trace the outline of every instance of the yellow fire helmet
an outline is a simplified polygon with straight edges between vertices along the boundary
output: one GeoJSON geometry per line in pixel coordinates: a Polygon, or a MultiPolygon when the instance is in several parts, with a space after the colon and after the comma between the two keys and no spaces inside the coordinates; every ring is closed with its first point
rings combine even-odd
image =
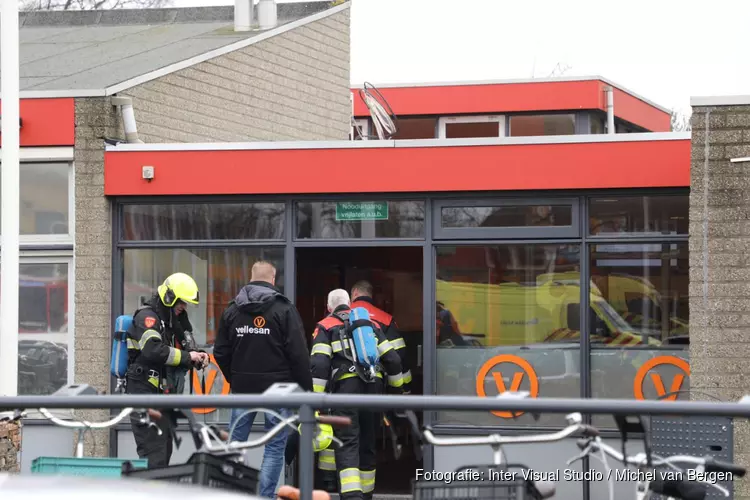
{"type": "MultiPolygon", "coordinates": [[[[313,441],[313,446],[314,452],[319,452],[326,449],[331,445],[333,436],[333,430],[331,424],[318,423],[317,426],[318,432],[313,441]]],[[[301,432],[301,423],[298,427],[298,432],[302,433],[301,432]]],[[[316,417],[318,414],[316,411],[316,417]]]]}
{"type": "Polygon", "coordinates": [[[173,307],[178,300],[195,305],[199,304],[199,292],[198,287],[193,278],[186,274],[182,273],[174,273],[168,277],[157,289],[159,297],[164,305],[168,307],[173,307]]]}

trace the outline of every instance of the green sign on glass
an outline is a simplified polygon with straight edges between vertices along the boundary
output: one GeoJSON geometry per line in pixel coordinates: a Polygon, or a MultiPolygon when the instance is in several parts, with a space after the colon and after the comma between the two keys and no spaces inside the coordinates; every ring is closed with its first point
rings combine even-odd
{"type": "Polygon", "coordinates": [[[388,202],[336,202],[336,221],[359,221],[384,220],[388,219],[388,202]]]}

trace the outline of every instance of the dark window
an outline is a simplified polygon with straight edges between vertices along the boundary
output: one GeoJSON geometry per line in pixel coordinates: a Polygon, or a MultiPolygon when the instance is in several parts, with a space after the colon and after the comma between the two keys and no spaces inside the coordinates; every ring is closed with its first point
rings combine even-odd
{"type": "Polygon", "coordinates": [[[575,134],[575,114],[551,114],[549,115],[516,115],[510,117],[510,136],[539,136],[562,135],[571,135],[575,134]]]}
{"type": "Polygon", "coordinates": [[[589,134],[602,134],[606,133],[606,128],[605,119],[600,116],[595,114],[591,114],[589,119],[590,121],[590,129],[589,134]]]}
{"type": "Polygon", "coordinates": [[[424,238],[424,201],[343,201],[341,202],[301,202],[297,204],[297,238],[302,239],[391,238],[424,238]]]}
{"type": "Polygon", "coordinates": [[[445,128],[446,138],[471,138],[494,137],[498,137],[500,132],[500,122],[474,122],[468,123],[462,122],[460,123],[446,123],[445,128]]]}
{"type": "MultiPolygon", "coordinates": [[[[590,332],[592,381],[592,396],[596,398],[624,398],[651,399],[668,398],[689,399],[685,393],[670,394],[674,391],[687,391],[689,387],[689,374],[683,369],[688,361],[689,333],[689,263],[687,243],[656,242],[650,243],[590,244],[591,291],[591,306],[602,321],[601,325],[592,324],[590,332]],[[661,362],[643,372],[642,367],[649,362],[653,363],[656,357],[661,362]],[[623,380],[634,381],[624,385],[623,380]]],[[[614,426],[613,419],[594,416],[594,420],[604,425],[614,426]]]]}
{"type": "MultiPolygon", "coordinates": [[[[397,129],[397,133],[391,138],[396,140],[417,139],[432,139],[436,138],[437,124],[437,118],[398,118],[395,122],[397,129]]],[[[371,135],[377,135],[373,126],[371,135]]]]}
{"type": "Polygon", "coordinates": [[[508,205],[502,206],[442,207],[441,212],[441,226],[447,228],[476,228],[485,227],[489,228],[512,227],[572,226],[572,207],[568,205],[508,205]]]}
{"type": "MultiPolygon", "coordinates": [[[[525,245],[473,246],[440,246],[436,248],[436,295],[437,393],[445,395],[475,395],[493,397],[504,389],[528,391],[539,397],[578,397],[580,393],[580,332],[574,325],[580,306],[580,245],[525,245]],[[571,309],[576,317],[568,316],[571,309]]],[[[538,423],[526,414],[515,420],[502,413],[442,411],[438,419],[445,424],[498,425],[561,425],[563,421],[560,415],[543,415],[538,423]]]]}
{"type": "Polygon", "coordinates": [[[607,236],[613,233],[641,233],[658,235],[663,234],[678,234],[687,235],[689,228],[689,195],[675,195],[673,196],[604,196],[592,198],[589,203],[590,229],[590,234],[595,235],[607,236]]]}
{"type": "Polygon", "coordinates": [[[268,239],[284,239],[285,203],[213,204],[200,204],[124,205],[123,236],[125,240],[213,240],[268,239]]]}

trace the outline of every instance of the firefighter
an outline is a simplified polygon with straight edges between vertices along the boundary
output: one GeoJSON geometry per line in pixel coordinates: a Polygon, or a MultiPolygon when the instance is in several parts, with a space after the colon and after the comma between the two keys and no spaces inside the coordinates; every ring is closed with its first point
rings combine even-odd
{"type": "MultiPolygon", "coordinates": [[[[129,364],[128,368],[126,392],[130,394],[158,394],[163,392],[166,376],[166,367],[180,367],[188,369],[192,366],[202,368],[208,365],[208,354],[195,351],[186,352],[176,347],[175,331],[182,331],[178,326],[178,317],[184,313],[187,303],[199,304],[199,294],[197,285],[191,277],[183,273],[175,273],[170,276],[158,287],[157,292],[136,311],[127,339],[129,364]]],[[[133,415],[130,420],[140,459],[148,459],[148,468],[168,466],[172,452],[172,435],[166,421],[158,423],[162,430],[161,434],[153,427],[139,424],[137,416],[133,415]]]]}
{"type": "Polygon", "coordinates": [[[400,356],[403,373],[403,390],[404,394],[410,394],[412,376],[407,355],[407,351],[405,342],[399,331],[394,318],[389,314],[374,305],[373,300],[373,287],[371,283],[365,280],[355,283],[351,291],[352,308],[359,307],[365,308],[368,312],[371,320],[375,321],[383,332],[393,348],[400,356]]]}
{"type": "MultiPolygon", "coordinates": [[[[350,394],[376,394],[382,392],[383,384],[377,380],[383,378],[382,370],[378,370],[375,381],[367,382],[359,366],[347,356],[340,339],[345,324],[342,318],[347,318],[350,308],[349,294],[345,290],[337,289],[329,293],[327,303],[329,315],[316,325],[311,353],[311,365],[314,391],[350,394]]],[[[336,415],[350,417],[352,425],[335,429],[334,434],[343,444],[335,450],[335,459],[338,475],[340,498],[344,499],[371,499],[375,486],[376,438],[380,421],[376,412],[356,409],[337,409],[332,412],[336,415]]],[[[388,392],[403,394],[403,381],[400,358],[375,322],[371,321],[378,343],[381,366],[386,370],[388,392]]]]}

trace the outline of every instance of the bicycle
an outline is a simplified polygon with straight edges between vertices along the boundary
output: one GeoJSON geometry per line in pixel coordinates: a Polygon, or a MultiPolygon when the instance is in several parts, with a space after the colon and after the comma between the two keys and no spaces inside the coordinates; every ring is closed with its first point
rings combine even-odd
{"type": "MultiPolygon", "coordinates": [[[[212,424],[208,424],[198,421],[192,412],[177,409],[162,411],[151,410],[150,416],[156,420],[169,418],[168,430],[174,435],[177,418],[185,418],[188,422],[188,429],[194,441],[196,450],[186,464],[169,466],[156,469],[134,469],[123,466],[123,475],[143,479],[180,480],[193,474],[196,467],[209,479],[200,483],[209,485],[220,477],[222,472],[229,477],[222,477],[230,486],[237,485],[239,489],[256,488],[259,471],[246,465],[242,450],[262,446],[288,427],[297,432],[295,424],[299,422],[299,414],[284,418],[275,411],[264,408],[253,408],[245,413],[270,413],[279,419],[279,423],[255,440],[240,442],[229,441],[233,429],[227,432],[212,424]]],[[[318,423],[336,426],[350,425],[352,420],[347,417],[320,415],[314,417],[318,423]]],[[[300,494],[298,489],[284,484],[276,495],[279,500],[297,500],[300,494]]],[[[314,490],[313,495],[314,500],[330,500],[330,495],[320,490],[314,490]]],[[[342,444],[334,436],[332,441],[342,444]]]]}
{"type": "Polygon", "coordinates": [[[719,461],[710,456],[700,457],[688,455],[677,455],[662,457],[651,452],[646,436],[646,432],[640,420],[627,422],[624,417],[616,417],[623,437],[623,446],[620,452],[603,442],[599,436],[589,436],[578,440],[577,445],[583,452],[567,461],[569,465],[588,456],[596,458],[602,462],[607,472],[610,500],[614,500],[613,474],[607,459],[607,455],[627,466],[636,466],[637,472],[627,468],[615,475],[615,479],[620,478],[636,481],[635,496],[636,500],[646,500],[652,498],[654,494],[667,496],[667,500],[704,500],[709,486],[717,489],[727,498],[730,492],[715,481],[716,476],[706,476],[712,474],[726,474],[731,480],[733,476],[744,477],[747,468],[735,464],[719,461]],[[643,435],[646,452],[640,452],[631,456],[626,455],[625,446],[628,433],[638,433],[643,435]],[[685,470],[677,466],[678,463],[697,466],[687,471],[687,479],[685,479],[685,470]],[[673,471],[658,471],[657,467],[670,467],[673,471]]]}
{"type": "MultiPolygon", "coordinates": [[[[553,433],[512,436],[502,436],[496,433],[488,436],[459,438],[443,438],[435,436],[430,426],[424,426],[421,432],[415,432],[422,435],[427,443],[438,446],[490,445],[493,450],[493,464],[489,466],[469,465],[463,466],[450,473],[445,474],[444,484],[440,484],[439,477],[432,478],[426,476],[424,481],[417,479],[413,481],[413,500],[429,500],[441,498],[450,498],[450,500],[488,498],[504,500],[520,500],[527,499],[540,500],[552,498],[556,492],[555,483],[544,479],[523,464],[503,464],[503,444],[514,444],[548,443],[563,440],[578,433],[584,436],[598,436],[599,432],[596,428],[582,423],[581,413],[572,413],[566,416],[568,427],[553,433]],[[488,467],[489,476],[478,469],[488,467]],[[520,474],[508,469],[521,469],[520,474]]],[[[418,424],[414,413],[407,410],[406,415],[413,428],[418,431],[418,424]]]]}
{"type": "MultiPolygon", "coordinates": [[[[179,481],[185,478],[194,479],[201,474],[196,469],[206,473],[208,481],[204,486],[212,486],[220,479],[238,487],[246,493],[248,487],[253,488],[257,486],[257,470],[245,465],[241,450],[261,446],[287,427],[297,430],[294,424],[300,420],[298,415],[282,418],[276,426],[258,439],[244,442],[229,442],[230,434],[216,426],[199,422],[191,410],[184,411],[179,409],[163,410],[125,408],[111,419],[101,422],[92,422],[81,419],[67,420],[54,415],[44,408],[37,408],[43,417],[62,427],[79,429],[76,451],[76,458],[83,458],[83,437],[88,430],[109,428],[123,421],[135,412],[141,425],[154,426],[160,436],[164,431],[154,422],[166,418],[168,431],[179,447],[181,441],[176,434],[177,419],[184,418],[188,421],[188,428],[194,441],[196,450],[187,463],[159,468],[149,469],[133,468],[131,462],[123,462],[121,475],[138,479],[175,480],[179,481]]],[[[321,415],[315,417],[318,422],[334,426],[351,425],[351,420],[347,417],[321,415]]],[[[299,489],[287,485],[281,485],[277,496],[278,500],[299,500],[299,489]]],[[[0,412],[0,422],[21,420],[27,416],[25,410],[18,409],[10,411],[0,412]]],[[[317,490],[313,492],[313,500],[330,500],[330,494],[317,490]]],[[[281,418],[276,412],[262,408],[247,411],[267,412],[281,418]]]]}

